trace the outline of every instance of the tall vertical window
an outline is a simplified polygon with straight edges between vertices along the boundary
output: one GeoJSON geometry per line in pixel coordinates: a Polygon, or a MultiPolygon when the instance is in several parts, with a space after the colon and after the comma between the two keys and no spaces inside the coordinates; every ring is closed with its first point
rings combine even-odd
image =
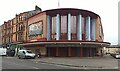
{"type": "Polygon", "coordinates": [[[91,40],[95,41],[95,26],[96,22],[95,24],[95,19],[91,18],[91,22],[90,27],[91,25],[90,30],[90,32],[91,40]]]}
{"type": "Polygon", "coordinates": [[[56,16],[54,17],[52,17],[52,27],[51,25],[52,32],[51,36],[52,40],[55,40],[56,38],[56,16]]]}
{"type": "Polygon", "coordinates": [[[83,23],[82,28],[82,40],[85,40],[85,25],[86,21],[85,23],[85,17],[82,17],[82,25],[83,23]]]}
{"type": "Polygon", "coordinates": [[[104,37],[102,25],[100,23],[99,30],[99,34],[101,39],[103,40],[104,38],[102,37],[104,37]]]}
{"type": "Polygon", "coordinates": [[[61,30],[60,39],[67,39],[67,16],[61,16],[61,30]]]}
{"type": "Polygon", "coordinates": [[[76,24],[77,26],[76,21],[76,16],[71,16],[71,39],[73,40],[77,39],[77,38],[76,29],[77,31],[76,24]]]}

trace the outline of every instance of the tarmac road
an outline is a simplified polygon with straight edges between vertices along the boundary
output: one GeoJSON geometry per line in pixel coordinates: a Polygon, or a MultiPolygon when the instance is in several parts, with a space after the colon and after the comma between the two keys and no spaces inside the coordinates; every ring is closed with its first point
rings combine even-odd
{"type": "Polygon", "coordinates": [[[67,67],[62,66],[64,67],[58,65],[48,64],[38,62],[34,61],[31,61],[31,59],[19,59],[15,57],[2,57],[2,69],[71,69],[67,67]]]}
{"type": "Polygon", "coordinates": [[[104,57],[87,58],[83,58],[75,57],[67,58],[69,57],[64,58],[54,57],[52,58],[48,57],[44,58],[28,59],[19,59],[16,57],[3,57],[2,60],[2,68],[5,69],[118,69],[120,65],[120,59],[116,59],[110,56],[106,56],[104,57]]]}

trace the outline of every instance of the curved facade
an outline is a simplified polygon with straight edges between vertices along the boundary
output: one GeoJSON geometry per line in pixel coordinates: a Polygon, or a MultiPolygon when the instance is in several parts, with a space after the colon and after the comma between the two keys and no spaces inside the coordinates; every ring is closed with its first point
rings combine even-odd
{"type": "Polygon", "coordinates": [[[84,10],[76,9],[56,9],[54,10],[50,10],[46,11],[47,17],[47,30],[50,30],[48,31],[47,32],[47,40],[77,40],[92,41],[103,41],[103,36],[104,38],[103,31],[101,21],[99,16],[96,14],[92,12],[84,10]]]}
{"type": "Polygon", "coordinates": [[[47,10],[39,13],[29,18],[28,19],[28,24],[27,22],[28,27],[25,29],[27,29],[26,40],[25,39],[24,43],[20,44],[29,49],[32,49],[36,54],[39,50],[41,52],[43,56],[70,56],[68,57],[75,56],[81,57],[84,56],[93,56],[102,55],[102,47],[111,45],[107,42],[103,42],[104,37],[102,25],[101,21],[100,16],[90,11],[78,9],[68,8],[60,8],[62,9],[57,9],[47,10]]]}

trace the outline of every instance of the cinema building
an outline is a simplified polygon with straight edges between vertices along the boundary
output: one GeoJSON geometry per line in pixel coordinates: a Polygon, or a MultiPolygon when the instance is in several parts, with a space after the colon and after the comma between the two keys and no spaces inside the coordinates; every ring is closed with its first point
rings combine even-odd
{"type": "Polygon", "coordinates": [[[99,55],[101,55],[102,51],[102,48],[106,46],[109,46],[110,44],[109,42],[105,42],[103,41],[104,37],[102,25],[100,16],[90,11],[80,9],[68,8],[61,8],[57,9],[54,9],[43,11],[27,19],[27,33],[26,38],[27,40],[20,44],[18,45],[21,45],[25,47],[26,49],[30,49],[37,54],[38,53],[40,52],[42,56],[53,57],[91,57],[99,55]]]}

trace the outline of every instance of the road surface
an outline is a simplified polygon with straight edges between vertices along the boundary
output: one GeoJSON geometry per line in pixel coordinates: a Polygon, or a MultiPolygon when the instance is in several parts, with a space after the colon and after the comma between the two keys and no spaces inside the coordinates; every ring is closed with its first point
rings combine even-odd
{"type": "Polygon", "coordinates": [[[37,61],[33,61],[32,59],[19,59],[16,57],[2,57],[2,69],[70,69],[70,67],[67,67],[59,65],[49,64],[45,63],[41,63],[37,61]]]}

